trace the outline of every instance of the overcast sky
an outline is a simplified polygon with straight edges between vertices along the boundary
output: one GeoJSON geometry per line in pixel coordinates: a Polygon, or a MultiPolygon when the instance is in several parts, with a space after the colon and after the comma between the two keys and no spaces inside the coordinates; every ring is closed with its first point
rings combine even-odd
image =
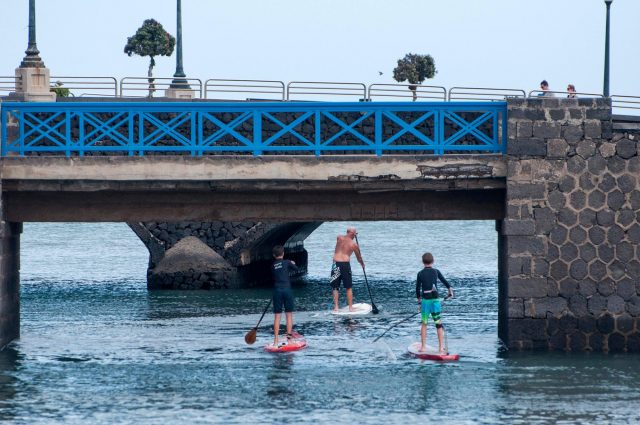
{"type": "MultiPolygon", "coordinates": [[[[431,54],[435,59],[438,75],[424,84],[446,86],[469,86],[537,89],[541,79],[548,79],[552,89],[562,90],[571,82],[582,92],[602,92],[605,21],[605,5],[601,0],[232,0],[183,0],[184,63],[187,76],[205,79],[210,78],[364,82],[368,83],[393,83],[391,75],[397,59],[409,52],[431,54]]],[[[126,56],[123,52],[127,37],[133,35],[146,18],[155,18],[174,36],[176,31],[175,0],[37,0],[37,38],[42,57],[53,76],[145,76],[149,59],[126,56]]],[[[640,0],[613,0],[612,11],[611,94],[640,95],[640,0]]],[[[0,0],[0,76],[12,75],[24,55],[28,32],[28,0],[0,0]]],[[[162,57],[157,60],[156,76],[172,76],[175,69],[175,57],[162,57]]]]}

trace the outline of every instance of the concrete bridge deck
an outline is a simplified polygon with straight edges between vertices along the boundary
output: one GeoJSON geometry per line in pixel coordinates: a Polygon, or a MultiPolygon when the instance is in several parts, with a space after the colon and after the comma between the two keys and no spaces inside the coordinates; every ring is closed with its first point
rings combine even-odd
{"type": "Polygon", "coordinates": [[[99,221],[272,220],[295,221],[358,220],[495,219],[503,218],[506,169],[505,158],[499,155],[404,156],[363,156],[318,157],[308,156],[240,157],[222,156],[206,157],[158,156],[136,157],[7,157],[0,160],[0,176],[5,197],[6,220],[19,222],[38,221],[99,221]]]}

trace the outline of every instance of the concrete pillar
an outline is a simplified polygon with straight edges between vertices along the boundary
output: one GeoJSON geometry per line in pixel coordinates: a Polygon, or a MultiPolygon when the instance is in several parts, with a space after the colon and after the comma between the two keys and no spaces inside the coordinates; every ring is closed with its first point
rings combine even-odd
{"type": "Polygon", "coordinates": [[[10,93],[9,97],[13,100],[20,100],[30,102],[52,102],[56,101],[56,94],[50,91],[50,72],[48,68],[17,68],[15,71],[16,85],[16,92],[10,93]]]}
{"type": "Polygon", "coordinates": [[[15,72],[16,92],[10,93],[10,99],[22,101],[45,102],[51,102],[56,100],[56,94],[50,91],[50,72],[40,57],[36,39],[36,9],[35,0],[29,0],[29,24],[28,47],[24,54],[26,54],[20,65],[15,72]]]}
{"type": "Polygon", "coordinates": [[[498,243],[498,335],[501,341],[507,346],[508,340],[508,332],[509,308],[508,289],[508,270],[506,269],[508,264],[508,252],[506,248],[506,242],[505,238],[502,234],[503,221],[498,219],[495,223],[495,228],[498,233],[497,241],[498,243]]]}
{"type": "Polygon", "coordinates": [[[11,341],[19,337],[20,333],[20,279],[19,275],[20,265],[19,259],[20,245],[20,234],[22,231],[22,223],[12,223],[4,221],[0,221],[0,348],[4,348],[11,341]]]}
{"type": "Polygon", "coordinates": [[[172,99],[191,100],[195,98],[195,93],[193,90],[176,88],[171,88],[171,87],[165,90],[165,97],[172,99]]]}

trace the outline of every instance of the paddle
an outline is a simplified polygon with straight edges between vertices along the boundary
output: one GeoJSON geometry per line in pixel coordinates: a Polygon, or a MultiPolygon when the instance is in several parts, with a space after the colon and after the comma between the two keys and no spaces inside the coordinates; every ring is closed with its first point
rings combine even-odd
{"type": "MultiPolygon", "coordinates": [[[[417,315],[421,313],[419,311],[394,324],[386,330],[379,336],[373,340],[374,343],[378,341],[380,339],[388,332],[392,329],[405,322],[411,319],[417,315]]],[[[449,296],[448,296],[444,298],[442,302],[443,302],[450,298],[449,296]]],[[[445,332],[445,336],[446,338],[446,334],[445,332]]]]}
{"type": "Polygon", "coordinates": [[[379,336],[373,340],[374,343],[378,341],[380,339],[388,332],[392,329],[401,324],[411,319],[417,315],[421,313],[419,312],[415,312],[417,313],[414,313],[408,317],[394,324],[386,330],[379,336]]]}
{"type": "Polygon", "coordinates": [[[245,342],[250,345],[254,343],[256,339],[257,330],[268,309],[271,304],[272,300],[270,299],[261,316],[256,326],[251,329],[245,336],[245,342]]]}
{"type": "MultiPolygon", "coordinates": [[[[374,314],[378,314],[379,312],[378,308],[377,307],[373,301],[372,296],[368,282],[365,269],[363,265],[362,268],[365,280],[366,285],[369,293],[372,306],[372,313],[374,314]]],[[[359,242],[357,236],[358,235],[355,235],[356,242],[359,246],[359,242]]]]}
{"type": "MultiPolygon", "coordinates": [[[[444,326],[442,327],[445,341],[445,350],[447,354],[449,353],[448,346],[448,340],[447,333],[444,326]]],[[[446,301],[450,298],[452,297],[448,295],[443,299],[442,304],[443,307],[446,301]]]]}

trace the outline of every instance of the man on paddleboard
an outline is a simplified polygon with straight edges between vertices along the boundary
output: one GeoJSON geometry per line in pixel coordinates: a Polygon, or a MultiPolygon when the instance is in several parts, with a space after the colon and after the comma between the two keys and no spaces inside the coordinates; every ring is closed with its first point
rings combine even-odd
{"type": "Polygon", "coordinates": [[[352,253],[355,253],[357,260],[361,265],[364,271],[365,266],[357,243],[354,240],[357,234],[355,227],[348,227],[345,235],[338,235],[334,252],[331,273],[331,279],[330,284],[332,289],[335,313],[339,310],[339,290],[341,281],[346,291],[347,299],[349,311],[353,311],[352,278],[350,263],[350,257],[352,253]]]}
{"type": "Polygon", "coordinates": [[[293,330],[293,321],[294,299],[290,281],[290,272],[298,272],[298,268],[293,261],[284,259],[284,247],[281,245],[275,245],[272,251],[275,260],[272,266],[272,274],[274,281],[273,297],[274,319],[274,339],[273,346],[278,348],[278,339],[281,315],[284,308],[286,319],[286,333],[287,339],[291,339],[293,330]]]}
{"type": "Polygon", "coordinates": [[[421,319],[421,346],[420,351],[426,351],[426,339],[428,316],[431,315],[434,321],[438,338],[439,354],[446,354],[443,344],[444,332],[441,320],[441,305],[437,290],[437,280],[440,280],[448,289],[448,297],[453,297],[453,290],[450,285],[438,269],[433,268],[434,258],[432,254],[428,252],[422,255],[422,260],[424,267],[417,275],[416,288],[416,297],[420,305],[421,319]]]}

